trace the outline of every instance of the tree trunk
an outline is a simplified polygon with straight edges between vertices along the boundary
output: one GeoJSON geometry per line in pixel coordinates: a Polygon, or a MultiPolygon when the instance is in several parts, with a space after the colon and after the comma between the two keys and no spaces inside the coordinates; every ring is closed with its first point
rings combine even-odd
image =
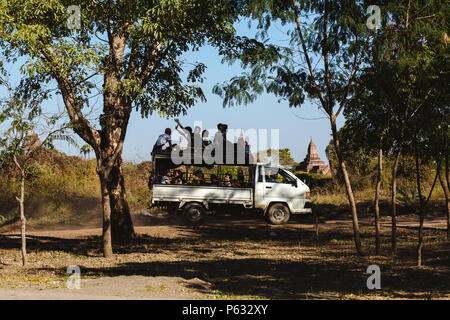
{"type": "Polygon", "coordinates": [[[102,234],[103,238],[103,254],[105,258],[111,258],[113,255],[112,247],[111,228],[111,213],[110,198],[108,188],[107,189],[108,182],[100,168],[98,169],[98,173],[100,180],[101,184],[101,188],[103,211],[103,230],[102,234]]]}
{"type": "Polygon", "coordinates": [[[431,198],[432,194],[438,178],[440,176],[441,158],[437,159],[437,163],[436,172],[433,182],[426,200],[422,196],[421,186],[420,179],[420,169],[418,153],[417,142],[415,142],[415,153],[416,171],[416,175],[418,191],[419,201],[420,205],[419,210],[420,217],[419,230],[419,238],[417,250],[418,260],[418,266],[422,266],[422,258],[423,236],[423,228],[425,213],[425,208],[431,198]]]}
{"type": "Polygon", "coordinates": [[[449,158],[447,153],[446,152],[445,159],[445,178],[447,185],[447,190],[449,190],[450,192],[450,187],[449,170],[449,158]]]}
{"type": "Polygon", "coordinates": [[[102,129],[100,133],[101,139],[101,156],[103,163],[112,162],[107,165],[111,170],[108,174],[106,187],[109,194],[111,214],[112,236],[113,243],[124,243],[128,242],[135,237],[134,229],[127,200],[122,165],[122,147],[125,139],[128,123],[132,109],[132,104],[130,98],[117,93],[117,88],[119,81],[115,72],[115,65],[114,61],[120,61],[123,54],[125,45],[124,40],[121,36],[115,35],[112,40],[116,45],[111,55],[109,56],[104,77],[104,93],[103,110],[104,114],[100,118],[100,122],[102,129]]]}
{"type": "Polygon", "coordinates": [[[16,156],[14,154],[13,160],[17,168],[20,172],[21,180],[20,197],[15,197],[19,204],[19,207],[21,223],[21,250],[22,262],[22,266],[26,266],[27,262],[26,241],[26,219],[24,211],[25,184],[25,172],[24,165],[20,165],[16,156]]]}
{"type": "MultiPolygon", "coordinates": [[[[445,179],[447,186],[447,196],[450,197],[450,188],[449,169],[449,164],[448,149],[446,149],[445,158],[445,179]]],[[[448,199],[447,201],[447,238],[450,239],[450,212],[448,199]]]]}
{"type": "Polygon", "coordinates": [[[391,186],[392,192],[392,216],[391,214],[392,220],[392,250],[394,257],[397,253],[397,229],[396,222],[397,222],[396,218],[397,212],[396,213],[397,205],[396,201],[397,193],[397,174],[399,162],[401,154],[401,146],[397,151],[392,171],[392,188],[391,186]]]}
{"type": "Polygon", "coordinates": [[[129,119],[132,111],[132,98],[128,93],[124,93],[120,85],[121,73],[127,38],[124,30],[119,28],[112,30],[108,27],[107,31],[109,46],[109,54],[102,62],[102,68],[104,72],[103,95],[103,112],[99,119],[101,130],[96,130],[84,116],[82,112],[82,105],[77,97],[75,85],[56,68],[59,64],[55,50],[48,48],[43,52],[52,64],[52,72],[61,91],[71,122],[75,124],[74,131],[94,149],[97,161],[97,172],[100,178],[104,213],[103,214],[104,256],[112,256],[111,232],[115,238],[130,239],[135,235],[126,198],[122,168],[122,161],[121,157],[129,119]]]}
{"type": "Polygon", "coordinates": [[[423,239],[423,235],[424,213],[424,201],[422,195],[421,185],[420,180],[420,170],[419,157],[418,152],[417,141],[415,141],[415,153],[416,175],[416,180],[418,192],[419,200],[419,227],[418,234],[417,257],[417,266],[422,266],[422,257],[423,239]]]}
{"type": "Polygon", "coordinates": [[[25,178],[25,174],[24,169],[21,169],[21,185],[19,203],[20,210],[21,228],[21,246],[22,264],[24,267],[27,263],[26,240],[26,220],[24,210],[24,194],[25,178]]]}
{"type": "Polygon", "coordinates": [[[379,146],[378,157],[377,180],[375,194],[374,204],[375,210],[375,229],[376,251],[376,255],[380,254],[381,241],[380,240],[380,223],[379,218],[380,220],[379,200],[382,180],[383,166],[383,152],[382,148],[383,136],[382,134],[380,137],[379,146]]]}
{"type": "Polygon", "coordinates": [[[330,116],[330,120],[332,129],[333,139],[335,149],[339,164],[340,169],[344,177],[346,190],[349,203],[351,208],[352,216],[353,227],[354,239],[356,250],[359,255],[363,255],[360,239],[359,223],[358,220],[356,204],[349,177],[347,172],[342,153],[340,147],[340,143],[337,131],[335,114],[330,116]]]}
{"type": "Polygon", "coordinates": [[[440,173],[439,174],[439,180],[445,196],[447,212],[446,210],[447,230],[447,232],[446,237],[448,241],[450,238],[450,211],[449,192],[447,186],[443,180],[440,173]]]}
{"type": "Polygon", "coordinates": [[[109,176],[107,187],[109,192],[111,211],[112,237],[113,243],[126,243],[135,237],[135,233],[127,200],[123,172],[122,159],[119,157],[109,176]]]}
{"type": "Polygon", "coordinates": [[[135,234],[133,225],[127,200],[123,174],[121,152],[117,157],[115,162],[110,162],[113,157],[111,145],[116,145],[123,142],[111,140],[109,141],[102,136],[102,142],[106,140],[108,147],[102,146],[103,148],[96,154],[97,160],[97,171],[101,183],[103,210],[104,248],[104,253],[105,257],[112,256],[112,249],[107,247],[112,245],[111,242],[115,243],[125,243],[134,238],[135,234]]]}
{"type": "Polygon", "coordinates": [[[417,266],[422,266],[422,258],[423,238],[423,232],[424,218],[423,209],[420,205],[419,212],[419,225],[418,236],[417,255],[417,266]]]}
{"type": "Polygon", "coordinates": [[[315,225],[315,238],[318,242],[319,238],[319,219],[318,210],[314,208],[313,210],[314,214],[312,215],[314,215],[315,225]]]}

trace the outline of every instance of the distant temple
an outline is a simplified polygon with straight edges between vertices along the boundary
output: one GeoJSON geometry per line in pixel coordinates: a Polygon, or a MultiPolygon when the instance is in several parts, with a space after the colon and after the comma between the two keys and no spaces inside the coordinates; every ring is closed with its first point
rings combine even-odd
{"type": "Polygon", "coordinates": [[[33,149],[39,148],[42,144],[42,143],[37,134],[30,131],[28,131],[25,140],[22,146],[22,152],[25,154],[29,153],[29,152],[35,150],[33,149]]]}
{"type": "Polygon", "coordinates": [[[301,162],[297,168],[297,170],[308,172],[319,173],[325,175],[330,173],[330,167],[323,162],[318,155],[317,150],[317,148],[311,137],[311,140],[308,147],[308,151],[306,156],[304,160],[301,162]]]}

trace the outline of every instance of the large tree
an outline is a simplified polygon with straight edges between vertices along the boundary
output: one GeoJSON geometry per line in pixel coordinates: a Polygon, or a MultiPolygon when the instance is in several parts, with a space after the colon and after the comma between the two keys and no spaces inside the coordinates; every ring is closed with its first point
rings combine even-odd
{"type": "Polygon", "coordinates": [[[392,174],[392,246],[395,255],[397,250],[396,231],[396,183],[398,166],[400,157],[405,148],[414,141],[417,131],[412,123],[423,120],[418,119],[419,114],[426,114],[436,108],[441,108],[445,106],[443,95],[447,90],[444,83],[447,76],[446,65],[448,61],[448,51],[446,47],[446,30],[448,30],[448,7],[445,1],[439,0],[416,1],[410,0],[395,2],[386,1],[382,8],[383,19],[385,23],[382,32],[378,33],[374,40],[373,53],[374,64],[377,68],[372,68],[373,79],[382,85],[382,90],[378,90],[377,95],[383,97],[388,103],[388,112],[392,121],[390,125],[393,151],[395,156],[392,174]]]}
{"type": "MultiPolygon", "coordinates": [[[[448,81],[448,51],[446,47],[446,18],[448,9],[444,1],[435,0],[421,1],[406,0],[398,2],[387,2],[381,8],[383,20],[383,28],[376,33],[364,62],[364,67],[357,80],[357,85],[346,114],[347,122],[353,132],[353,136],[361,145],[366,144],[369,150],[378,144],[380,160],[382,160],[382,141],[394,157],[392,176],[392,242],[393,254],[397,252],[396,229],[396,184],[398,167],[401,154],[407,152],[414,154],[418,173],[421,161],[433,159],[439,164],[447,151],[445,140],[448,129],[448,90],[445,85],[448,81]],[[374,139],[379,139],[378,143],[374,143],[374,139]],[[412,144],[414,148],[408,148],[412,144]]],[[[420,197],[419,211],[420,215],[420,231],[423,226],[424,208],[426,201],[420,197]]],[[[420,194],[423,188],[418,175],[417,186],[420,194]]],[[[419,231],[419,248],[421,248],[423,232],[419,231]]],[[[418,257],[420,262],[421,250],[418,250],[418,257]]],[[[379,173],[382,167],[379,160],[379,173]]]]}
{"type": "MultiPolygon", "coordinates": [[[[376,255],[380,254],[381,250],[380,225],[380,208],[379,204],[383,177],[383,158],[385,151],[389,151],[389,147],[392,142],[391,135],[392,123],[391,116],[388,110],[393,101],[388,98],[386,94],[379,94],[385,90],[384,82],[374,76],[376,67],[372,64],[357,78],[355,89],[349,104],[344,113],[346,120],[344,127],[338,133],[343,136],[342,142],[345,149],[345,154],[349,156],[353,154],[363,153],[365,157],[372,157],[376,155],[377,159],[377,170],[375,191],[374,198],[375,233],[376,255]]],[[[368,159],[364,159],[367,164],[368,159]]]]}
{"type": "Polygon", "coordinates": [[[21,245],[22,263],[23,267],[27,264],[26,241],[25,189],[26,187],[26,180],[30,168],[35,160],[34,156],[41,147],[53,147],[53,141],[57,139],[67,141],[73,144],[74,142],[72,138],[64,133],[68,130],[64,123],[60,123],[63,114],[51,114],[43,115],[41,103],[46,100],[49,94],[48,90],[43,89],[40,84],[34,82],[29,79],[22,79],[19,85],[13,87],[9,80],[5,80],[0,77],[0,88],[4,89],[8,94],[4,98],[0,99],[0,123],[5,128],[0,131],[0,166],[13,164],[18,173],[20,184],[16,199],[19,205],[19,212],[21,223],[21,245]],[[42,135],[46,135],[42,143],[32,131],[39,130],[42,135]]]}
{"type": "MultiPolygon", "coordinates": [[[[382,9],[384,19],[387,23],[382,32],[377,35],[374,41],[374,60],[378,68],[372,70],[375,77],[379,83],[384,82],[383,90],[378,90],[377,95],[386,99],[391,122],[391,136],[394,141],[395,158],[392,174],[392,243],[394,255],[397,249],[396,238],[396,177],[400,155],[410,145],[414,146],[413,150],[407,150],[415,155],[417,168],[419,165],[419,149],[430,153],[432,149],[429,145],[425,148],[422,141],[437,141],[429,138],[430,130],[423,130],[428,123],[429,129],[434,128],[439,131],[446,130],[439,124],[439,119],[443,120],[443,112],[447,107],[448,90],[445,85],[448,81],[448,54],[446,34],[448,27],[448,6],[446,1],[438,0],[417,1],[409,0],[395,2],[386,2],[382,9]]],[[[420,197],[419,211],[420,215],[420,220],[418,254],[418,264],[421,265],[422,232],[425,201],[420,197]]],[[[420,159],[425,159],[431,155],[425,153],[420,155],[420,159]]],[[[417,186],[420,194],[420,177],[417,177],[417,186]]]]}
{"type": "Polygon", "coordinates": [[[318,105],[328,116],[332,133],[334,147],[338,160],[339,169],[343,176],[352,216],[355,246],[358,253],[362,254],[356,203],[337,131],[337,120],[344,110],[354,87],[354,81],[359,71],[372,32],[366,27],[366,6],[360,2],[351,0],[335,1],[328,0],[296,1],[260,0],[256,1],[248,1],[247,15],[258,21],[258,27],[265,43],[251,50],[236,50],[229,53],[230,61],[240,60],[244,66],[250,68],[249,72],[215,88],[215,92],[225,97],[224,104],[245,103],[251,102],[261,93],[265,91],[287,100],[291,107],[300,107],[308,99],[318,105]],[[289,29],[290,46],[281,46],[274,43],[268,46],[271,25],[280,24],[289,29]]]}
{"type": "Polygon", "coordinates": [[[188,71],[181,58],[183,53],[207,44],[221,48],[228,43],[235,31],[232,25],[241,6],[240,1],[160,0],[139,1],[135,0],[79,0],[73,8],[73,0],[0,0],[0,40],[5,57],[9,62],[21,57],[28,57],[20,70],[44,82],[56,81],[75,132],[94,149],[97,161],[97,172],[100,180],[103,208],[103,250],[106,257],[112,256],[112,239],[125,241],[134,237],[134,230],[127,202],[122,167],[122,151],[131,112],[134,108],[147,117],[155,111],[166,116],[182,114],[199,99],[205,98],[199,84],[206,66],[202,63],[194,63],[188,71]],[[86,116],[90,99],[94,95],[102,96],[104,104],[97,124],[86,116]],[[98,89],[95,83],[101,83],[98,89]]]}

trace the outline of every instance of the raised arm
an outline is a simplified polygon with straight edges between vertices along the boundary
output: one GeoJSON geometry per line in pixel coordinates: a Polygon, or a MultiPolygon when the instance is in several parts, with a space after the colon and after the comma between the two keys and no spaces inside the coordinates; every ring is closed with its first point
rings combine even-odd
{"type": "Polygon", "coordinates": [[[175,129],[181,134],[179,135],[181,135],[185,138],[187,139],[187,137],[185,133],[185,132],[182,131],[178,129],[178,124],[175,129]]]}
{"type": "Polygon", "coordinates": [[[177,128],[178,126],[182,128],[181,129],[185,130],[184,129],[184,128],[181,124],[179,120],[180,119],[174,119],[174,120],[177,124],[177,128]]]}
{"type": "Polygon", "coordinates": [[[174,119],[174,120],[177,124],[177,126],[175,128],[183,137],[187,139],[186,132],[185,128],[183,127],[178,119],[174,119]],[[178,126],[181,127],[182,131],[178,129],[178,126]]]}

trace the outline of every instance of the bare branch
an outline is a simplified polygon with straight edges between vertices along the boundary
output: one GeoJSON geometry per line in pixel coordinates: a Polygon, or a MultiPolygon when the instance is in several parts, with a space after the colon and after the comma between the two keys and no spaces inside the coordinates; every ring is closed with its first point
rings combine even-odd
{"type": "Polygon", "coordinates": [[[316,81],[314,72],[311,63],[304,38],[301,29],[299,17],[299,12],[295,0],[292,0],[292,4],[296,18],[296,21],[297,29],[301,42],[302,47],[304,54],[308,67],[312,80],[312,84],[317,93],[318,96],[321,103],[324,108],[329,114],[329,111],[325,102],[322,96],[320,89],[317,84],[316,81]]]}
{"type": "Polygon", "coordinates": [[[80,135],[80,137],[95,148],[98,148],[100,143],[100,137],[98,131],[92,128],[89,122],[85,119],[75,93],[74,86],[68,78],[64,76],[62,72],[59,70],[57,62],[57,55],[55,49],[50,46],[42,50],[42,52],[44,59],[49,65],[54,77],[57,81],[63,96],[65,106],[70,118],[72,122],[79,125],[73,129],[80,135]]]}

